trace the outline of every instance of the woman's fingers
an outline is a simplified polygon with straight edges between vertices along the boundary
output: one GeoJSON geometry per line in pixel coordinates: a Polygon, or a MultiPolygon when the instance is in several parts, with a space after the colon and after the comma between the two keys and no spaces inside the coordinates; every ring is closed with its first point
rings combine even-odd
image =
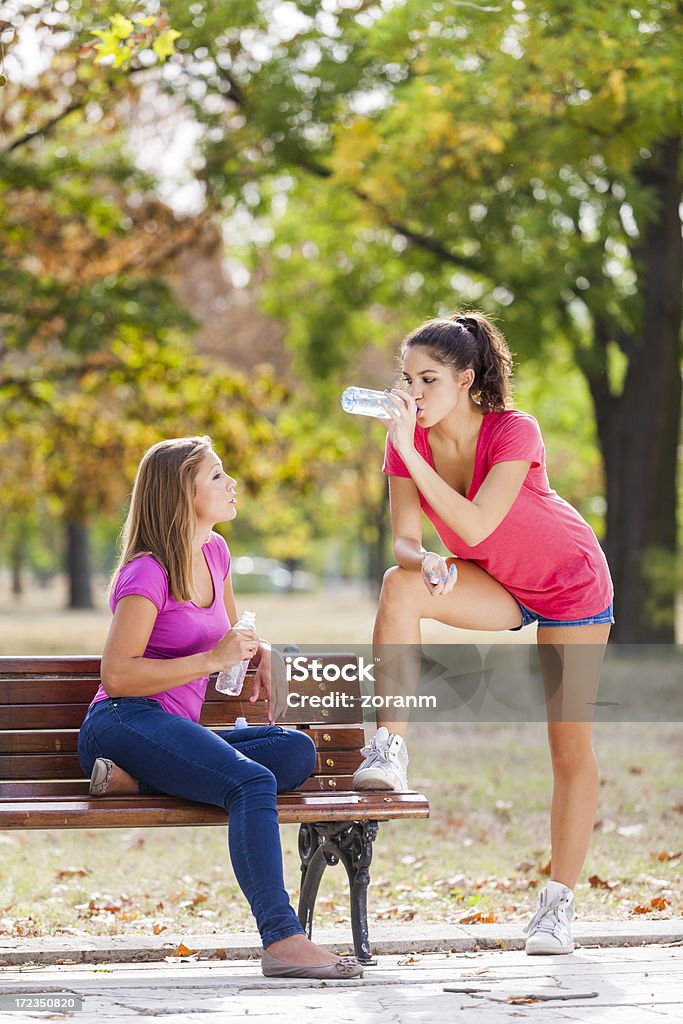
{"type": "Polygon", "coordinates": [[[449,567],[443,560],[441,567],[427,572],[425,582],[428,590],[434,596],[439,596],[450,593],[453,589],[457,580],[457,570],[453,562],[449,567]]]}

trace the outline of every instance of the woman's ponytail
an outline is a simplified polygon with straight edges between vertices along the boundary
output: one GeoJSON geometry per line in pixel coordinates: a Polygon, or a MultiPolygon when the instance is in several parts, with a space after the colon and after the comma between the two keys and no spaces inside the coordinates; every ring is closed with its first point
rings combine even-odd
{"type": "Polygon", "coordinates": [[[455,322],[464,322],[478,345],[480,357],[480,365],[475,370],[475,379],[471,388],[472,395],[485,411],[503,411],[510,403],[510,380],[513,364],[512,357],[503,335],[487,317],[477,312],[464,317],[455,317],[455,322]]]}
{"type": "Polygon", "coordinates": [[[499,412],[507,408],[511,400],[510,380],[513,366],[512,356],[502,333],[483,313],[472,312],[465,315],[453,314],[450,318],[430,320],[409,334],[404,341],[401,350],[402,356],[410,347],[419,346],[427,348],[437,359],[457,372],[470,368],[474,369],[474,379],[469,394],[485,412],[499,412]]]}

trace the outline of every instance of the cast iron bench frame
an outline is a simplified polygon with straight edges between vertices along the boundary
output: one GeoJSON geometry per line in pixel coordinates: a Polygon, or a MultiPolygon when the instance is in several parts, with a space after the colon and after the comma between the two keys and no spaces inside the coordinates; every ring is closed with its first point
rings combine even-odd
{"type": "MultiPolygon", "coordinates": [[[[90,797],[77,757],[78,730],[99,684],[100,658],[85,656],[60,657],[0,657],[0,829],[39,829],[227,825],[224,809],[168,796],[90,797]]],[[[367,920],[367,895],[374,841],[381,821],[429,817],[428,798],[416,792],[352,791],[352,774],[361,760],[360,748],[365,744],[358,683],[343,683],[344,691],[355,697],[350,707],[289,709],[281,724],[306,731],[316,745],[316,770],[298,790],[277,796],[279,823],[298,823],[301,878],[298,917],[310,938],[316,898],[326,866],[342,863],[348,876],[353,943],[356,956],[365,963],[372,959],[367,920]]],[[[227,729],[241,713],[254,725],[266,723],[265,702],[248,703],[255,671],[250,669],[241,697],[229,697],[216,691],[211,679],[200,721],[211,729],[227,729]]],[[[322,696],[341,689],[340,684],[309,680],[290,686],[290,691],[322,696]]],[[[355,654],[308,655],[307,659],[341,666],[355,660],[355,654]]]]}

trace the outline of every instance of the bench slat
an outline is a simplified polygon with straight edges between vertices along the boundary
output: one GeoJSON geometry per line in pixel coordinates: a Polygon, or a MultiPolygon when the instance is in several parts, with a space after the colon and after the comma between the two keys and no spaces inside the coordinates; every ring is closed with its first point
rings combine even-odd
{"type": "MultiPolygon", "coordinates": [[[[0,778],[7,780],[76,779],[84,776],[76,753],[47,754],[16,754],[0,756],[0,778]]],[[[334,774],[352,774],[360,763],[361,757],[358,752],[348,751],[329,751],[317,754],[316,761],[315,774],[327,775],[334,774]]]]}
{"type": "MultiPolygon", "coordinates": [[[[50,678],[27,675],[0,675],[0,707],[4,704],[16,704],[89,703],[97,692],[100,682],[99,673],[80,676],[72,675],[55,676],[50,678]]],[[[237,704],[251,695],[255,670],[251,669],[248,673],[242,693],[238,698],[216,691],[212,680],[207,686],[206,695],[208,700],[237,704]]]]}
{"type": "MultiPolygon", "coordinates": [[[[8,730],[39,729],[68,729],[79,728],[85,716],[87,705],[70,704],[34,705],[12,705],[2,709],[3,727],[8,730]]],[[[329,719],[336,723],[355,726],[361,725],[361,709],[352,706],[347,708],[300,708],[291,708],[279,723],[287,725],[313,725],[326,726],[329,719]]],[[[242,712],[241,706],[231,711],[223,702],[205,702],[200,722],[205,725],[232,727],[235,716],[242,712]]],[[[251,724],[267,724],[265,701],[254,704],[245,703],[244,709],[251,724]]]]}
{"type": "Polygon", "coordinates": [[[56,674],[69,675],[76,675],[91,674],[99,677],[101,657],[93,655],[83,655],[81,656],[6,656],[0,657],[0,675],[24,675],[33,673],[43,677],[56,674]]]}
{"type": "MultiPolygon", "coordinates": [[[[15,754],[72,753],[77,752],[78,734],[77,730],[65,731],[0,731],[0,755],[15,754]]],[[[303,729],[310,737],[318,750],[329,751],[358,750],[364,743],[363,730],[341,727],[331,727],[327,729],[303,729]]]]}
{"type": "MultiPolygon", "coordinates": [[[[75,828],[164,826],[225,824],[226,816],[222,809],[169,797],[158,800],[153,797],[125,797],[101,799],[74,798],[57,800],[0,801],[0,826],[8,829],[64,827],[75,828]]],[[[320,821],[339,821],[384,820],[400,818],[429,817],[427,798],[418,793],[330,793],[318,794],[298,792],[278,796],[278,814],[281,824],[320,821]]]]}
{"type": "MultiPolygon", "coordinates": [[[[62,780],[0,783],[0,808],[4,803],[22,799],[32,799],[59,798],[67,796],[88,796],[88,782],[83,779],[76,781],[62,780]]],[[[352,790],[352,775],[340,775],[320,776],[310,776],[296,791],[326,792],[347,791],[352,790]]]]}

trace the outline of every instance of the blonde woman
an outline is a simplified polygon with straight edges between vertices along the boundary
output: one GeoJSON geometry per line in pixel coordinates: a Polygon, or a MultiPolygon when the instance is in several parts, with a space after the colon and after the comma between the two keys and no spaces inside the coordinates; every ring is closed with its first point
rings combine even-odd
{"type": "Polygon", "coordinates": [[[124,534],[123,552],[112,582],[110,601],[113,618],[102,656],[100,687],[86,715],[79,736],[79,760],[95,795],[115,792],[164,793],[223,807],[228,815],[229,850],[235,876],[252,909],[263,943],[262,968],[267,977],[344,978],[361,976],[363,968],[356,960],[336,957],[308,940],[292,907],[284,885],[275,793],[299,786],[314,769],[315,747],[307,735],[272,724],[215,733],[198,723],[209,675],[247,658],[258,666],[254,696],[266,694],[271,723],[280,711],[271,686],[271,651],[253,630],[230,628],[238,619],[231,581],[229,549],[213,525],[236,517],[236,482],[224,469],[207,436],[164,440],[148,450],[138,468],[124,534]]]}

